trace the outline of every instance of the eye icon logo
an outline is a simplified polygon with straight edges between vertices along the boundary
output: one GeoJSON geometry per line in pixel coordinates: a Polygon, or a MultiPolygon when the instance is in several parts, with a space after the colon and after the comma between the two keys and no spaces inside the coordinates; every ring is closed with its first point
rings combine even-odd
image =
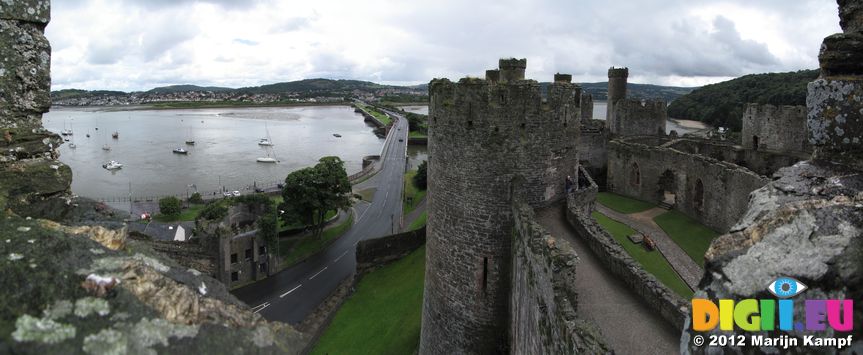
{"type": "Polygon", "coordinates": [[[789,277],[780,277],[777,278],[767,286],[768,291],[777,297],[782,298],[789,298],[797,295],[809,288],[804,284],[793,278],[789,277]]]}

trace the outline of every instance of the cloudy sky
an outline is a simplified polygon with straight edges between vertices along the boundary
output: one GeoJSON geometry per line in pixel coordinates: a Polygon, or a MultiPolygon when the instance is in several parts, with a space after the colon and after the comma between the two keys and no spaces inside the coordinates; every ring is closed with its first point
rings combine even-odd
{"type": "Polygon", "coordinates": [[[716,82],[746,74],[817,68],[817,52],[824,36],[840,31],[835,0],[730,0],[726,1],[664,0],[614,1],[440,0],[289,1],[267,0],[56,0],[52,2],[52,21],[45,31],[53,46],[52,76],[54,89],[79,88],[87,89],[142,90],[169,84],[190,84],[239,87],[310,78],[356,79],[391,84],[417,84],[438,77],[458,78],[468,75],[478,76],[496,66],[498,57],[527,57],[529,78],[548,82],[555,72],[571,73],[578,82],[604,81],[608,66],[629,66],[631,82],[691,86],[716,82]]]}

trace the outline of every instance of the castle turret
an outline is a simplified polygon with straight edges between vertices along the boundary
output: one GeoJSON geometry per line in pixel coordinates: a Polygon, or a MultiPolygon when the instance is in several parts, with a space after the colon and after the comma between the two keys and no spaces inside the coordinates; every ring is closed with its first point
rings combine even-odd
{"type": "Polygon", "coordinates": [[[607,127],[612,127],[615,121],[613,116],[614,104],[618,101],[627,97],[627,88],[628,68],[617,68],[611,67],[608,71],[607,109],[606,120],[607,127]]]}
{"type": "Polygon", "coordinates": [[[526,59],[520,59],[511,58],[507,59],[499,59],[500,80],[507,81],[523,80],[525,76],[526,63],[526,59]]]}
{"type": "Polygon", "coordinates": [[[562,80],[551,83],[544,101],[537,81],[523,79],[526,59],[500,61],[500,81],[465,78],[456,83],[445,79],[430,81],[429,134],[427,257],[420,354],[496,353],[506,349],[508,330],[512,219],[512,200],[515,195],[534,206],[546,205],[564,197],[566,175],[576,176],[578,162],[576,152],[581,112],[581,94],[578,86],[562,80]]]}

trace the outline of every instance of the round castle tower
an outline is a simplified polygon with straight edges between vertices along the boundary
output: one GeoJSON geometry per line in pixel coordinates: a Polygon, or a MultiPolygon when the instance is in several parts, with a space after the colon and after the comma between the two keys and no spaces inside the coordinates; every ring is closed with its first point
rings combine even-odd
{"type": "Polygon", "coordinates": [[[564,184],[567,174],[576,177],[578,161],[576,151],[581,114],[581,89],[561,75],[550,85],[545,100],[536,81],[523,79],[527,60],[505,59],[500,61],[500,69],[488,71],[486,79],[465,78],[456,83],[441,78],[430,82],[429,136],[427,256],[420,354],[493,353],[505,350],[508,345],[509,298],[512,219],[512,200],[515,195],[534,206],[544,205],[565,196],[564,184]]]}
{"type": "Polygon", "coordinates": [[[614,105],[618,100],[627,98],[627,88],[628,68],[617,68],[611,67],[608,71],[607,109],[606,120],[606,127],[613,127],[615,123],[613,112],[614,112],[614,105]]]}

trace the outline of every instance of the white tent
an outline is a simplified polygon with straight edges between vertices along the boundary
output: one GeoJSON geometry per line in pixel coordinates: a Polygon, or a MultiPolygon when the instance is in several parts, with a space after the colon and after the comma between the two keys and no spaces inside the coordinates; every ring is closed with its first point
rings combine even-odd
{"type": "Polygon", "coordinates": [[[186,236],[184,228],[181,226],[177,226],[175,235],[173,240],[176,241],[186,241],[186,236]]]}

